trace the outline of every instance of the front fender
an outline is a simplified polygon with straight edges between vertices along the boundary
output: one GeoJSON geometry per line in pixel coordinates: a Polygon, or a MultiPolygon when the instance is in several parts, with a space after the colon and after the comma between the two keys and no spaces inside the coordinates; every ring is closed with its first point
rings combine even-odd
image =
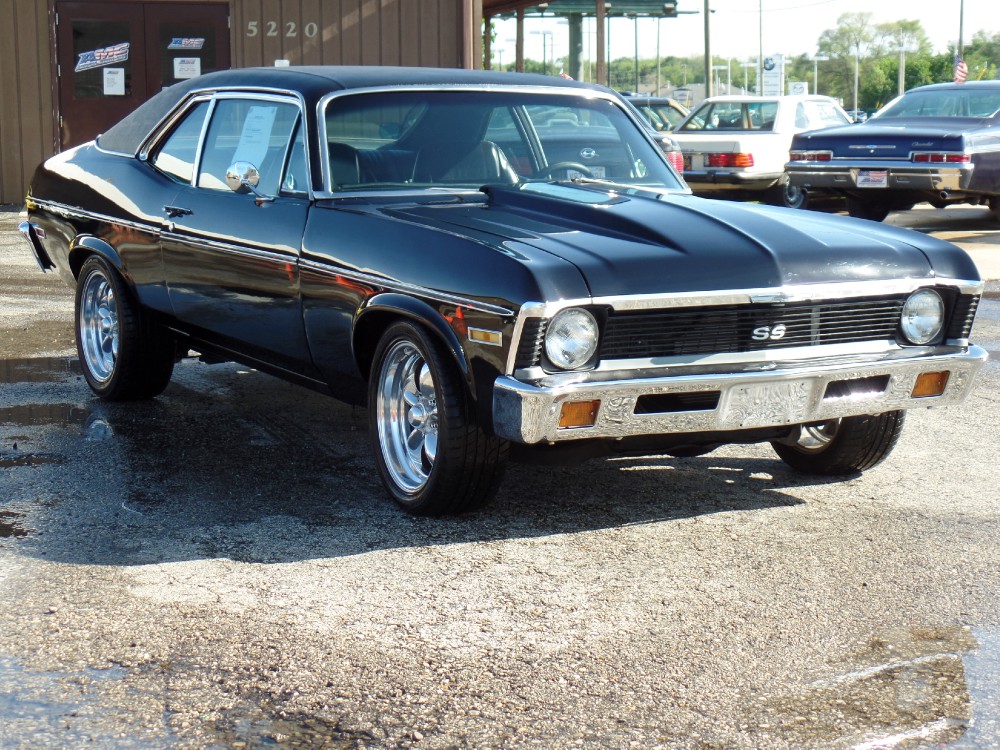
{"type": "Polygon", "coordinates": [[[403,318],[419,323],[431,330],[439,339],[471,388],[472,378],[469,362],[456,333],[440,311],[421,300],[400,293],[386,292],[371,297],[355,317],[353,337],[353,349],[359,371],[366,377],[370,371],[375,349],[382,334],[392,321],[403,318]]]}

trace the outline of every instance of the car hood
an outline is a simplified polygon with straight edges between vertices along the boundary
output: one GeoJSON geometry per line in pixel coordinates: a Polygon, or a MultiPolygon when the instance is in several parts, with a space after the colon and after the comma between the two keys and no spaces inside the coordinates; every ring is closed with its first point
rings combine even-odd
{"type": "Polygon", "coordinates": [[[978,279],[975,266],[964,252],[952,245],[914,232],[866,221],[795,210],[697,198],[685,195],[622,195],[608,191],[562,184],[513,188],[487,188],[488,200],[480,204],[397,207],[392,212],[397,218],[472,237],[529,263],[545,260],[538,253],[556,256],[578,267],[594,297],[734,289],[771,288],[792,285],[922,278],[935,275],[965,279],[978,279]]]}

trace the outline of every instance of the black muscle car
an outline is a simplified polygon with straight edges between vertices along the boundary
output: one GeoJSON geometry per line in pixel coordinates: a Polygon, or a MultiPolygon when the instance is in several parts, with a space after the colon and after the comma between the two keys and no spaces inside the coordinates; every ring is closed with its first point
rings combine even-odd
{"type": "Polygon", "coordinates": [[[908,408],[959,403],[968,393],[986,354],[967,341],[982,288],[974,263],[957,247],[916,233],[836,217],[693,198],[630,108],[607,89],[547,77],[451,70],[295,67],[218,72],[169,87],[95,141],[45,161],[32,180],[23,231],[43,269],[53,268],[76,289],[76,332],[84,376],[97,395],[110,401],[154,397],[167,386],[175,361],[193,351],[209,361],[234,360],[367,407],[376,466],[390,495],[409,512],[433,514],[466,510],[494,495],[508,458],[567,460],[610,454],[700,455],[726,443],[771,442],[780,457],[802,471],[845,475],[872,467],[892,451],[908,408]]]}
{"type": "Polygon", "coordinates": [[[799,134],[793,139],[786,169],[791,184],[813,191],[835,193],[845,197],[850,215],[881,222],[892,210],[907,210],[924,201],[938,208],[958,203],[989,206],[1000,219],[1000,81],[979,81],[960,84],[937,84],[915,88],[903,94],[863,123],[799,134]]]}

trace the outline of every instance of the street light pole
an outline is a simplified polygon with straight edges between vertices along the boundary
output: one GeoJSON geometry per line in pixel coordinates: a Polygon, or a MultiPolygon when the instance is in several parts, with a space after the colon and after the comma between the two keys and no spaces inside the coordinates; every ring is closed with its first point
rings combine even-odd
{"type": "Polygon", "coordinates": [[[712,58],[710,36],[710,17],[711,13],[710,6],[710,0],[704,0],[704,27],[705,55],[704,68],[705,66],[705,94],[707,98],[713,96],[712,77],[713,73],[712,66],[712,58]]]}
{"type": "Polygon", "coordinates": [[[817,55],[813,57],[814,67],[814,95],[818,95],[818,61],[825,61],[829,59],[827,56],[821,56],[817,55]]]}
{"type": "Polygon", "coordinates": [[[855,60],[854,83],[854,103],[853,105],[855,118],[857,117],[858,111],[859,85],[859,66],[860,46],[860,42],[855,42],[855,60]]]}

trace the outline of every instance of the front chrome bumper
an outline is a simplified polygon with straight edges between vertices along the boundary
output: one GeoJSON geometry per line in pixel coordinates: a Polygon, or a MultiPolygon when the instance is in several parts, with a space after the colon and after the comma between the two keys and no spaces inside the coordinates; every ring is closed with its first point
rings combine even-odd
{"type": "Polygon", "coordinates": [[[496,381],[493,399],[494,430],[500,437],[525,444],[594,438],[621,438],[640,435],[713,432],[806,423],[893,410],[958,404],[970,393],[976,374],[987,359],[986,351],[972,345],[966,350],[903,359],[790,366],[779,370],[590,382],[554,386],[534,385],[504,375],[496,381]],[[640,398],[676,394],[715,394],[719,394],[715,407],[684,411],[675,409],[659,413],[635,413],[640,398]],[[600,401],[593,427],[559,428],[564,402],[600,401]],[[915,397],[911,394],[919,374],[949,372],[945,389],[939,396],[915,397]]]}
{"type": "Polygon", "coordinates": [[[972,179],[973,165],[964,165],[960,167],[918,166],[908,162],[891,163],[858,161],[844,163],[830,162],[826,167],[819,167],[815,162],[790,162],[784,167],[792,185],[816,189],[866,190],[875,194],[881,189],[924,191],[960,191],[968,189],[972,179]],[[858,187],[858,176],[861,171],[884,171],[888,172],[886,188],[858,187]]]}

